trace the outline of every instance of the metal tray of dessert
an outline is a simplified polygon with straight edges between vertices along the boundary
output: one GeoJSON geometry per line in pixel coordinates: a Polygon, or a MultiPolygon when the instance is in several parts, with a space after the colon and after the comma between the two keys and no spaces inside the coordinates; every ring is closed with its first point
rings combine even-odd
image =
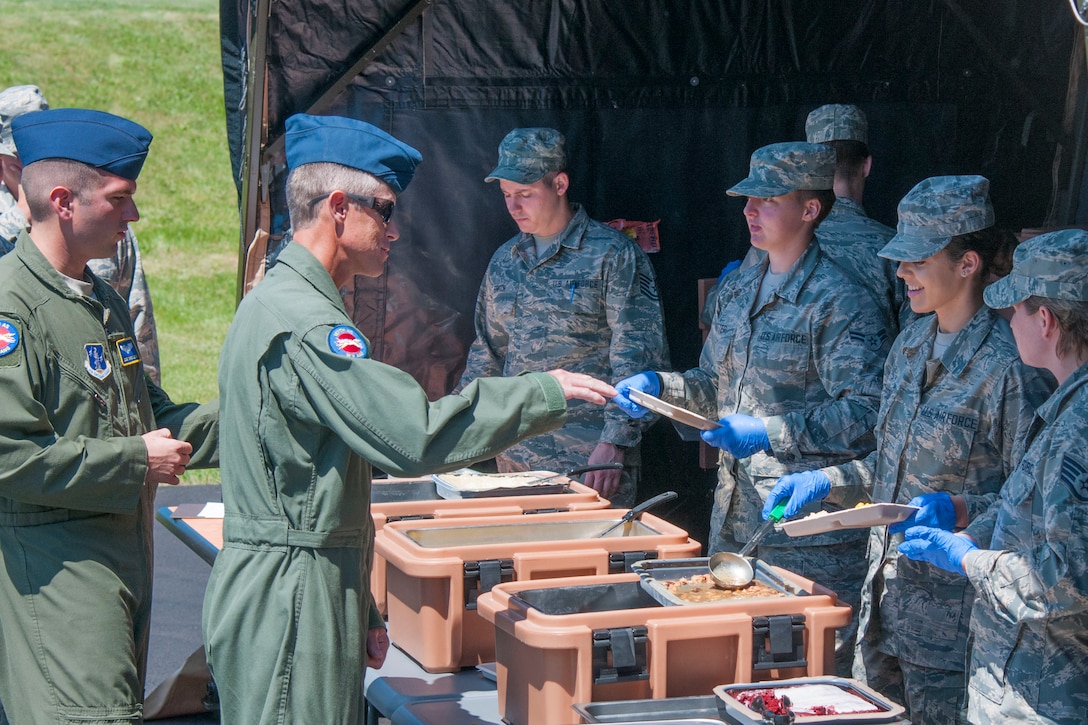
{"type": "Polygon", "coordinates": [[[569,491],[568,486],[571,479],[551,471],[530,471],[521,473],[501,474],[481,473],[464,469],[453,472],[432,475],[438,495],[444,499],[461,499],[503,496],[515,496],[557,494],[569,491]]]}
{"type": "Polygon", "coordinates": [[[616,725],[635,723],[642,725],[664,724],[675,725],[682,723],[690,725],[720,725],[724,722],[722,701],[716,695],[669,698],[581,703],[576,703],[572,707],[586,723],[610,723],[616,725]]]}
{"type": "Polygon", "coordinates": [[[794,716],[793,722],[797,725],[817,725],[825,723],[862,724],[898,722],[906,709],[856,680],[831,676],[815,676],[754,683],[720,685],[714,688],[715,695],[724,703],[726,720],[743,725],[766,725],[763,706],[767,701],[760,693],[769,693],[773,698],[770,710],[782,706],[781,699],[783,695],[790,698],[789,710],[794,716]]]}
{"type": "MultiPolygon", "coordinates": [[[[695,576],[709,576],[709,558],[696,558],[659,560],[655,559],[635,562],[630,569],[639,575],[641,585],[646,592],[661,604],[668,606],[697,606],[701,604],[714,603],[738,599],[752,599],[765,598],[767,594],[758,594],[759,588],[751,586],[735,590],[722,590],[734,592],[732,596],[705,602],[692,601],[679,597],[668,588],[667,582],[695,576]]],[[[770,588],[787,596],[808,596],[808,592],[780,577],[775,571],[759,560],[753,560],[755,575],[753,583],[770,588]]]]}

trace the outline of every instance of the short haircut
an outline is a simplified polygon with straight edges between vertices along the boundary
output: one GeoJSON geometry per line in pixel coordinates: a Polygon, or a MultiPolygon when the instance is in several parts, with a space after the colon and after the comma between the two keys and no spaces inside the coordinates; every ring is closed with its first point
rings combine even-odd
{"type": "Polygon", "coordinates": [[[288,176],[286,187],[286,195],[291,226],[294,231],[312,226],[318,215],[317,208],[319,204],[309,204],[311,200],[338,190],[350,194],[373,196],[387,185],[372,174],[344,165],[328,162],[304,164],[293,169],[288,176]]]}
{"type": "Polygon", "coordinates": [[[811,190],[807,189],[798,189],[797,193],[802,202],[812,199],[816,199],[820,204],[820,211],[815,221],[815,227],[818,227],[822,222],[830,213],[836,198],[834,191],[830,189],[811,190]]]}
{"type": "Polygon", "coordinates": [[[1036,314],[1041,307],[1046,307],[1054,315],[1060,328],[1056,351],[1059,358],[1063,359],[1069,354],[1074,352],[1081,357],[1088,356],[1088,302],[1067,300],[1036,296],[1030,296],[1023,303],[1030,314],[1036,314]]]}
{"type": "Polygon", "coordinates": [[[88,194],[102,186],[105,181],[107,173],[82,162],[66,159],[43,159],[24,167],[20,181],[31,216],[31,221],[41,221],[47,218],[50,212],[50,192],[57,187],[66,187],[81,201],[86,200],[88,194]]]}
{"type": "Polygon", "coordinates": [[[823,143],[834,149],[836,154],[836,175],[847,177],[854,176],[862,172],[864,165],[870,154],[867,144],[856,140],[831,140],[823,143]]]}

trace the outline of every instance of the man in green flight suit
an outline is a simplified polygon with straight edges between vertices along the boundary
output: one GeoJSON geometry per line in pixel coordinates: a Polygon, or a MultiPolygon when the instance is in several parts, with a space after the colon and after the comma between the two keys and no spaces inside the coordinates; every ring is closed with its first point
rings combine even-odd
{"type": "Polygon", "coordinates": [[[369,511],[371,464],[404,476],[454,469],[491,456],[517,441],[562,426],[571,397],[603,405],[614,388],[585,375],[556,371],[474,381],[457,394],[431,402],[411,375],[368,358],[369,343],[352,325],[337,290],[354,275],[379,276],[399,231],[392,216],[397,194],[405,189],[422,159],[418,151],[369,124],[351,119],[297,114],[286,121],[285,147],[289,172],[286,194],[294,237],[267,276],[241,303],[224,345],[219,376],[223,415],[224,546],[214,565],[205,600],[203,628],[209,663],[219,689],[223,723],[358,723],[362,717],[362,682],[365,666],[381,667],[389,644],[368,588],[374,531],[369,511]]]}
{"type": "Polygon", "coordinates": [[[131,223],[140,218],[132,196],[152,137],[142,126],[111,114],[83,109],[59,109],[25,114],[11,123],[23,165],[22,184],[33,227],[20,233],[13,251],[0,259],[0,444],[0,697],[12,723],[135,723],[141,721],[152,593],[152,528],[156,483],[176,484],[185,467],[217,465],[218,405],[174,404],[146,375],[125,300],[86,267],[90,259],[111,256],[131,223]]]}

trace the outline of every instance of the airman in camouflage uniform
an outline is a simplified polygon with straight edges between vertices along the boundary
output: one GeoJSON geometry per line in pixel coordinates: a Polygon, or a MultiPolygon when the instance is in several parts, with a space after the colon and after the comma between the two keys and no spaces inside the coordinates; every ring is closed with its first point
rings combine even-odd
{"type": "MultiPolygon", "coordinates": [[[[625,396],[625,389],[639,389],[706,416],[721,419],[722,429],[702,433],[705,440],[721,449],[708,551],[738,550],[759,527],[764,500],[778,478],[784,474],[838,464],[871,453],[881,382],[881,368],[889,347],[885,325],[866,292],[856,284],[811,241],[820,217],[808,215],[813,201],[820,214],[833,199],[834,152],[825,146],[803,143],[780,143],[758,149],[752,156],[750,175],[727,192],[750,197],[745,210],[754,243],[768,249],[768,255],[757,265],[724,277],[711,330],[703,348],[699,367],[683,373],[658,372],[659,390],[638,380],[621,381],[616,402],[635,416],[642,411],[625,396]],[[764,288],[782,255],[782,239],[766,239],[772,226],[766,211],[754,212],[761,204],[783,206],[803,200],[805,217],[797,224],[800,243],[780,285],[768,295],[764,288]]],[[[758,548],[758,558],[826,584],[856,610],[864,574],[862,566],[866,532],[846,531],[793,540],[776,530],[758,548]]],[[[853,645],[852,627],[841,629],[835,668],[848,675],[853,645]]]]}
{"type": "MultiPolygon", "coordinates": [[[[1021,364],[1007,323],[982,303],[982,291],[993,260],[1002,250],[987,192],[989,181],[979,176],[932,177],[916,185],[900,202],[898,233],[880,253],[885,258],[905,262],[907,282],[915,286],[919,313],[927,313],[901,332],[886,363],[881,408],[876,429],[878,449],[863,460],[825,470],[838,500],[849,490],[869,492],[873,501],[917,504],[936,492],[944,492],[949,526],[955,524],[955,510],[961,511],[960,527],[990,506],[1018,459],[1036,406],[1048,397],[1051,388],[1038,372],[1021,364]],[[919,281],[909,268],[922,260],[931,269],[947,265],[948,275],[919,281]],[[941,353],[933,349],[937,340],[948,345],[941,353]]],[[[967,638],[973,591],[965,579],[897,556],[903,530],[915,522],[871,529],[868,573],[862,599],[855,677],[895,700],[903,700],[914,725],[965,723],[967,638]]]]}
{"type": "MultiPolygon", "coordinates": [[[[143,270],[139,247],[134,233],[129,229],[113,257],[92,260],[87,264],[91,271],[112,286],[128,304],[145,373],[157,384],[161,384],[160,358],[151,296],[143,270]]],[[[0,256],[11,251],[19,234],[28,227],[27,218],[17,205],[17,186],[21,167],[10,129],[11,120],[25,113],[48,109],[48,104],[38,87],[31,85],[9,87],[0,92],[0,168],[4,169],[0,177],[0,256]]]]}
{"type": "MultiPolygon", "coordinates": [[[[862,206],[865,182],[873,162],[868,147],[868,121],[863,111],[855,105],[830,104],[819,107],[809,114],[806,121],[806,137],[808,142],[828,145],[836,150],[836,167],[834,181],[836,199],[830,214],[819,226],[815,236],[825,253],[872,296],[885,320],[890,339],[894,338],[900,328],[914,318],[906,301],[903,283],[896,275],[896,264],[878,256],[879,251],[895,235],[895,230],[869,217],[862,206]]],[[[741,267],[749,267],[765,255],[761,250],[751,248],[741,267]]]]}
{"type": "Polygon", "coordinates": [[[1023,363],[1051,371],[1060,385],[1038,410],[1029,433],[1026,453],[1003,486],[997,503],[959,534],[926,527],[909,528],[899,554],[967,577],[977,592],[971,622],[973,641],[970,666],[968,719],[972,723],[1084,723],[1088,715],[1088,539],[1083,535],[1088,518],[1088,335],[1088,232],[1069,230],[1041,235],[1022,244],[1015,252],[1012,273],[986,288],[984,301],[994,309],[1013,308],[1011,325],[1023,363]]]}
{"type": "MultiPolygon", "coordinates": [[[[612,382],[647,368],[660,368],[669,366],[662,311],[654,271],[645,253],[627,236],[590,218],[580,205],[569,203],[564,137],[554,129],[532,128],[512,130],[500,144],[498,166],[486,179],[500,181],[509,211],[522,231],[495,251],[480,289],[475,318],[477,336],[470,349],[459,389],[478,377],[515,375],[559,367],[612,382]]],[[[590,463],[623,461],[625,474],[621,483],[617,472],[587,473],[585,481],[618,507],[628,507],[635,502],[640,459],[638,446],[649,421],[631,420],[619,410],[573,402],[562,429],[523,441],[496,457],[500,472],[544,469],[561,471],[590,463]],[[615,475],[612,483],[605,482],[608,474],[615,475]]]]}

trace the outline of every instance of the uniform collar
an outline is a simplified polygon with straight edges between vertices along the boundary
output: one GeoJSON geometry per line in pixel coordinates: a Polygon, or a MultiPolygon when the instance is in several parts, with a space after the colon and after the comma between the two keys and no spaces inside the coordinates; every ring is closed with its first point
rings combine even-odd
{"type": "MultiPolygon", "coordinates": [[[[985,341],[995,325],[1005,324],[998,314],[984,304],[955,337],[939,359],[942,366],[951,374],[958,377],[962,375],[985,341]]],[[[937,333],[937,319],[935,314],[930,313],[920,319],[914,324],[919,327],[921,334],[912,335],[908,342],[904,337],[904,348],[911,354],[928,355],[931,344],[937,333]]]]}
{"type": "MultiPolygon", "coordinates": [[[[589,220],[588,214],[581,205],[576,203],[571,205],[573,216],[558,238],[556,249],[563,248],[578,250],[582,244],[583,232],[589,220]]],[[[526,260],[535,259],[535,243],[533,235],[521,232],[512,250],[512,255],[517,255],[526,260]]],[[[537,260],[538,263],[544,260],[537,260]]]]}
{"type": "MultiPolygon", "coordinates": [[[[778,296],[792,303],[796,303],[804,285],[811,275],[822,255],[818,243],[813,239],[803,253],[787,272],[786,278],[777,292],[778,296]]],[[[763,266],[765,271],[769,266],[769,258],[764,260],[763,266]]]]}
{"type": "MultiPolygon", "coordinates": [[[[17,255],[20,260],[47,287],[60,296],[73,299],[86,299],[71,288],[60,273],[54,268],[27,233],[23,230],[17,239],[13,253],[17,255]]],[[[94,295],[99,299],[105,299],[99,285],[106,284],[92,274],[90,277],[94,285],[94,295]]],[[[89,271],[84,266],[84,274],[89,271]]]]}
{"type": "Polygon", "coordinates": [[[286,245],[277,258],[276,265],[282,264],[291,269],[308,282],[318,292],[323,296],[336,303],[343,305],[340,294],[328,271],[309,250],[300,244],[292,242],[286,245]]]}
{"type": "Polygon", "coordinates": [[[1051,396],[1037,409],[1037,415],[1049,424],[1054,422],[1066,406],[1084,387],[1088,386],[1088,362],[1079,368],[1053,392],[1051,396]]]}

